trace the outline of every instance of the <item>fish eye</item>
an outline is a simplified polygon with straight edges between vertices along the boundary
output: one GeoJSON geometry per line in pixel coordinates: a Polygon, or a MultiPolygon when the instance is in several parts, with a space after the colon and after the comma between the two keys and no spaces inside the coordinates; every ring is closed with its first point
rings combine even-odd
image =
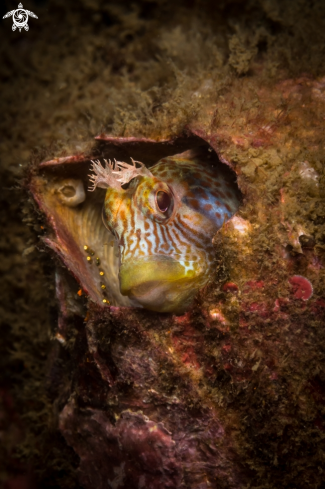
{"type": "Polygon", "coordinates": [[[165,213],[169,210],[172,202],[172,198],[171,197],[167,192],[159,190],[156,194],[156,203],[158,208],[160,212],[165,213]]]}

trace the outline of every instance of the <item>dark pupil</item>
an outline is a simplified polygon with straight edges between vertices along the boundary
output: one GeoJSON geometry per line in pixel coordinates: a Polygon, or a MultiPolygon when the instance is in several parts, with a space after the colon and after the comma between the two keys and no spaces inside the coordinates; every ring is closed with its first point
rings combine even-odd
{"type": "Polygon", "coordinates": [[[167,193],[163,191],[159,191],[157,194],[157,203],[158,207],[161,212],[166,212],[168,209],[170,205],[171,201],[170,197],[167,193]]]}

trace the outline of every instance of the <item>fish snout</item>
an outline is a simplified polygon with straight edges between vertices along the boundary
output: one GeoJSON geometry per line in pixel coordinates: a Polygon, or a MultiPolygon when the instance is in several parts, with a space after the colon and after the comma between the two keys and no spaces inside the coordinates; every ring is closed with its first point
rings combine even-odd
{"type": "Polygon", "coordinates": [[[156,255],[134,260],[127,261],[121,264],[119,273],[120,287],[121,294],[128,296],[136,304],[151,310],[161,312],[173,312],[177,314],[183,313],[188,307],[197,291],[200,287],[202,283],[202,270],[196,262],[195,267],[186,267],[181,260],[179,261],[172,257],[163,255],[156,255]]]}

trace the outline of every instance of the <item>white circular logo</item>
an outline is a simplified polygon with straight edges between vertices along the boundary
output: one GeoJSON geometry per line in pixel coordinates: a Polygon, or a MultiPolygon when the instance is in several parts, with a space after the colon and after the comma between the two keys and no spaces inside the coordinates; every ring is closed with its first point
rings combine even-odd
{"type": "Polygon", "coordinates": [[[13,20],[12,30],[14,31],[18,28],[20,32],[23,27],[27,32],[29,30],[28,21],[29,16],[30,16],[37,19],[39,18],[32,12],[28,10],[23,9],[23,5],[19,2],[18,8],[15,10],[9,12],[4,15],[3,18],[7,18],[11,16],[12,16],[13,20]]]}

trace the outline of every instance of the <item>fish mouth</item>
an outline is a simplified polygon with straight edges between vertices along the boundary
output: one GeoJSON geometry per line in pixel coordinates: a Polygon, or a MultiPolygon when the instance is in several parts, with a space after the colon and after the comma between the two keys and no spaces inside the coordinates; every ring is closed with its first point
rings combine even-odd
{"type": "Polygon", "coordinates": [[[196,261],[195,266],[189,270],[179,261],[174,258],[163,255],[156,255],[122,263],[119,272],[120,288],[121,294],[129,297],[135,305],[137,304],[147,309],[159,312],[172,312],[176,314],[182,314],[188,308],[194,297],[197,291],[202,285],[202,269],[196,261]]]}

